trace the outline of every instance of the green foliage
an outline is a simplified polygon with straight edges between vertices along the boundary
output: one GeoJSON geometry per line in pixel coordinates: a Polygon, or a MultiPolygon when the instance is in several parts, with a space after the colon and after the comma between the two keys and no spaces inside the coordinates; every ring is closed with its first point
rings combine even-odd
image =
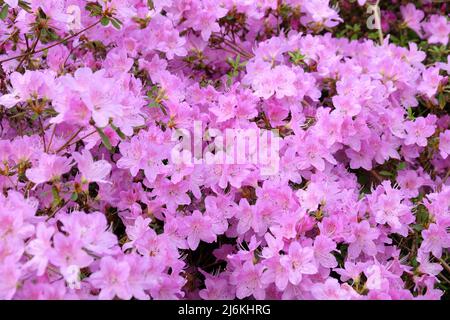
{"type": "Polygon", "coordinates": [[[240,69],[245,67],[246,63],[247,62],[241,62],[241,57],[239,53],[234,60],[232,58],[228,58],[227,61],[227,62],[231,67],[232,68],[227,75],[227,85],[229,86],[233,83],[233,79],[239,75],[239,71],[240,69]]]}
{"type": "Polygon", "coordinates": [[[113,148],[108,137],[104,132],[103,129],[99,128],[100,127],[95,127],[101,138],[103,145],[110,151],[114,150],[113,149],[113,148]]]}
{"type": "Polygon", "coordinates": [[[300,65],[304,60],[306,56],[302,54],[299,50],[294,51],[288,52],[289,58],[290,56],[290,61],[295,65],[300,65]]]}

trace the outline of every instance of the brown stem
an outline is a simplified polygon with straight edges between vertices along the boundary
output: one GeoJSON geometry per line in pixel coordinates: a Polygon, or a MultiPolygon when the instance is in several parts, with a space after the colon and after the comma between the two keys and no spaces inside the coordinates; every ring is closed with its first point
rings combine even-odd
{"type": "Polygon", "coordinates": [[[40,129],[42,136],[44,148],[44,153],[47,149],[46,139],[45,136],[45,132],[42,121],[41,116],[38,117],[38,118],[40,129]]]}
{"type": "Polygon", "coordinates": [[[450,272],[450,266],[441,258],[437,258],[442,266],[449,272],[450,272]]]}
{"type": "Polygon", "coordinates": [[[52,132],[46,152],[49,152],[50,150],[51,145],[55,134],[56,128],[56,123],[53,128],[52,132]]]}
{"type": "Polygon", "coordinates": [[[34,54],[36,47],[40,39],[41,35],[41,33],[42,29],[39,29],[38,33],[34,42],[31,48],[28,52],[20,61],[17,67],[16,66],[16,71],[19,70],[22,65],[26,59],[28,57],[33,54],[34,54]]]}
{"type": "Polygon", "coordinates": [[[74,144],[75,144],[80,141],[96,133],[98,131],[96,130],[93,131],[81,137],[77,140],[73,142],[72,142],[68,145],[66,146],[68,147],[74,144]]]}
{"type": "Polygon", "coordinates": [[[80,127],[69,139],[69,140],[64,143],[55,153],[58,153],[63,150],[70,145],[70,144],[83,129],[85,127],[80,127]]]}
{"type": "Polygon", "coordinates": [[[32,54],[34,54],[39,53],[56,46],[76,37],[99,24],[101,20],[98,20],[98,21],[80,31],[53,44],[35,51],[33,52],[29,52],[19,55],[9,58],[2,60],[0,60],[0,64],[9,61],[28,56],[32,54]]]}

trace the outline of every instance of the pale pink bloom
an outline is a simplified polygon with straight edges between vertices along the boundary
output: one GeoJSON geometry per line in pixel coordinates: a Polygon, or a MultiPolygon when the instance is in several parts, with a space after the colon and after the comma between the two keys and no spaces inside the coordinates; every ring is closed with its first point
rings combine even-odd
{"type": "Polygon", "coordinates": [[[408,27],[415,31],[418,35],[422,36],[421,23],[424,17],[424,12],[421,10],[416,9],[415,5],[413,3],[409,3],[405,6],[400,6],[400,11],[402,15],[404,21],[408,27]]]}
{"type": "Polygon", "coordinates": [[[118,261],[111,257],[108,256],[101,259],[100,264],[100,269],[92,274],[89,279],[93,286],[101,289],[99,296],[100,300],[108,299],[112,299],[116,296],[121,299],[127,300],[131,299],[132,295],[128,281],[130,274],[130,265],[125,261],[118,261]]]}
{"type": "Polygon", "coordinates": [[[280,258],[280,262],[283,266],[287,268],[289,275],[289,282],[294,285],[298,285],[302,280],[302,275],[304,274],[309,275],[314,274],[318,271],[314,257],[314,252],[313,248],[309,247],[302,247],[296,240],[290,244],[288,254],[280,258]]]}
{"type": "Polygon", "coordinates": [[[435,95],[441,82],[444,78],[443,76],[439,75],[440,68],[436,67],[432,67],[425,70],[422,74],[422,80],[419,85],[418,88],[419,92],[425,95],[426,97],[431,98],[435,95]]]}
{"type": "Polygon", "coordinates": [[[442,158],[446,159],[450,154],[450,130],[445,130],[447,131],[442,132],[439,137],[439,148],[442,158]]]}
{"type": "Polygon", "coordinates": [[[230,279],[230,283],[236,286],[236,298],[241,299],[248,297],[252,295],[257,299],[264,299],[265,295],[265,291],[264,286],[261,281],[261,276],[263,272],[264,267],[260,264],[255,264],[251,261],[247,261],[237,270],[232,273],[230,279]]]}
{"type": "Polygon", "coordinates": [[[76,239],[80,239],[82,246],[86,249],[96,254],[111,254],[115,251],[117,243],[117,237],[109,229],[107,220],[104,213],[98,212],[92,212],[88,214],[78,211],[74,211],[69,214],[58,215],[58,220],[64,225],[60,228],[76,239]]]}
{"type": "Polygon", "coordinates": [[[354,223],[352,226],[351,233],[346,241],[350,244],[348,248],[348,254],[350,259],[356,259],[362,252],[370,256],[374,256],[377,252],[377,249],[374,240],[378,238],[379,234],[379,230],[375,228],[372,228],[367,220],[365,220],[359,223],[354,223]]]}
{"type": "Polygon", "coordinates": [[[33,257],[25,264],[25,267],[29,267],[36,270],[36,274],[40,276],[44,274],[49,261],[50,256],[52,251],[52,243],[51,239],[55,232],[55,228],[51,226],[47,227],[44,223],[39,223],[36,229],[36,238],[32,240],[27,244],[26,248],[26,252],[33,257]]]}
{"type": "Polygon", "coordinates": [[[112,165],[108,161],[104,160],[94,161],[94,160],[91,154],[88,150],[83,150],[82,153],[73,153],[72,156],[77,163],[79,171],[81,172],[82,177],[82,181],[88,182],[111,183],[104,179],[109,175],[112,165]]]}
{"type": "Polygon", "coordinates": [[[434,124],[429,124],[425,118],[421,117],[412,122],[407,122],[406,127],[407,136],[404,143],[407,145],[416,144],[419,146],[424,147],[426,146],[428,142],[427,139],[434,134],[435,128],[434,124]]]}
{"type": "Polygon", "coordinates": [[[50,255],[50,262],[56,266],[64,269],[74,265],[79,267],[80,269],[89,266],[93,262],[93,258],[86,253],[82,246],[82,242],[78,239],[72,236],[72,237],[65,236],[60,233],[54,235],[53,243],[54,241],[54,248],[50,255]]]}
{"type": "Polygon", "coordinates": [[[334,268],[338,265],[335,256],[330,252],[336,250],[336,243],[329,238],[325,236],[320,235],[315,238],[314,243],[314,256],[316,261],[321,265],[326,268],[334,268]]]}
{"type": "Polygon", "coordinates": [[[50,181],[60,177],[63,174],[70,170],[72,162],[70,159],[52,154],[43,153],[40,158],[37,166],[27,170],[26,175],[28,179],[37,185],[50,181]]]}
{"type": "Polygon", "coordinates": [[[205,273],[206,278],[205,281],[205,289],[199,290],[199,295],[202,299],[207,300],[234,300],[235,295],[230,284],[228,279],[224,277],[220,277],[220,275],[216,277],[211,277],[209,274],[205,273]]]}
{"type": "Polygon", "coordinates": [[[16,291],[18,287],[19,281],[21,275],[21,271],[20,264],[16,263],[13,259],[8,259],[0,264],[0,299],[5,300],[9,300],[13,298],[16,291]]]}
{"type": "Polygon", "coordinates": [[[357,293],[349,286],[345,284],[341,286],[336,279],[332,278],[328,278],[324,283],[317,283],[312,286],[311,290],[312,294],[316,299],[321,300],[349,300],[353,299],[357,297],[357,293]]]}
{"type": "Polygon", "coordinates": [[[450,31],[450,24],[447,17],[435,14],[430,17],[429,21],[422,24],[423,28],[426,33],[428,37],[428,42],[433,44],[438,43],[445,45],[449,44],[448,43],[450,31]]]}
{"type": "Polygon", "coordinates": [[[443,249],[446,248],[450,248],[450,234],[447,232],[446,227],[438,225],[433,223],[427,229],[422,231],[423,241],[420,248],[425,252],[431,252],[436,258],[441,258],[443,249]]]}
{"type": "Polygon", "coordinates": [[[211,228],[212,224],[212,219],[207,215],[203,215],[199,210],[195,210],[192,215],[184,217],[181,232],[187,236],[187,242],[191,250],[196,250],[201,240],[210,244],[216,240],[216,235],[211,228]]]}
{"type": "Polygon", "coordinates": [[[19,0],[4,0],[5,3],[8,4],[9,7],[12,8],[16,8],[18,6],[19,0]]]}

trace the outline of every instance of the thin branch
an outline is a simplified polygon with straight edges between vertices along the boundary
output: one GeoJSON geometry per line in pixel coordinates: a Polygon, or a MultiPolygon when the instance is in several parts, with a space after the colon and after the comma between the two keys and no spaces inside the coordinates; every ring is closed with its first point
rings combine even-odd
{"type": "Polygon", "coordinates": [[[436,257],[442,266],[449,272],[450,272],[450,267],[442,258],[438,258],[436,257]]]}
{"type": "Polygon", "coordinates": [[[58,153],[63,150],[67,147],[71,145],[70,144],[77,136],[83,129],[85,127],[80,127],[69,139],[69,140],[64,143],[55,153],[58,153]]]}
{"type": "Polygon", "coordinates": [[[42,29],[39,29],[38,33],[34,42],[31,48],[28,52],[28,54],[23,57],[20,61],[17,67],[16,66],[16,71],[19,70],[22,65],[28,56],[34,54],[36,47],[40,39],[41,35],[41,33],[42,29]]]}
{"type": "Polygon", "coordinates": [[[39,124],[41,133],[42,135],[44,149],[44,153],[47,149],[46,139],[45,136],[45,132],[42,121],[41,116],[39,116],[38,119],[39,124]]]}
{"type": "Polygon", "coordinates": [[[98,21],[80,31],[53,44],[35,51],[33,52],[29,52],[9,58],[0,61],[0,65],[1,64],[5,62],[13,60],[20,58],[26,57],[33,54],[39,53],[54,47],[63,43],[71,39],[76,37],[99,24],[101,20],[98,20],[98,21]]]}
{"type": "Polygon", "coordinates": [[[50,148],[52,144],[53,139],[55,134],[56,128],[56,123],[53,128],[52,132],[46,152],[49,152],[50,150],[50,148]]]}

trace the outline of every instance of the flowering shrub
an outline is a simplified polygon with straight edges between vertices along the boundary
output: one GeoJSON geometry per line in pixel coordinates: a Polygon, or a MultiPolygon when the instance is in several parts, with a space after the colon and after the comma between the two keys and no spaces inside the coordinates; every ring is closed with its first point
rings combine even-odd
{"type": "MultiPolygon", "coordinates": [[[[441,299],[449,292],[450,198],[449,33],[448,4],[438,1],[385,1],[273,0],[257,1],[235,0],[0,0],[0,299],[380,299],[441,299]],[[261,163],[246,161],[235,163],[219,161],[231,151],[223,145],[226,129],[274,132],[269,143],[279,143],[276,171],[263,172],[261,163]],[[198,143],[188,140],[198,122],[202,140],[198,143]],[[190,150],[193,143],[200,149],[200,158],[190,150]]],[[[238,149],[255,155],[254,144],[238,149]]]]}

